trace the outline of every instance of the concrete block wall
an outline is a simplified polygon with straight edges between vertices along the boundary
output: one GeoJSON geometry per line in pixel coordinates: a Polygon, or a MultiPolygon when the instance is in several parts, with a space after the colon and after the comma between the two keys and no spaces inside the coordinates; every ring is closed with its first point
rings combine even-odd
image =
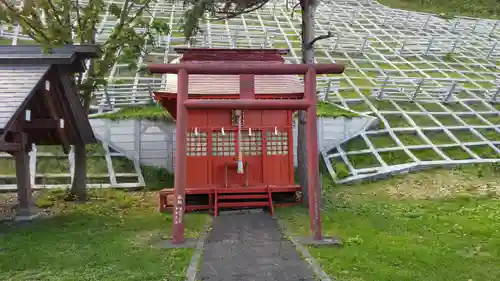
{"type": "MultiPolygon", "coordinates": [[[[102,119],[90,119],[94,132],[99,139],[121,150],[128,158],[137,158],[142,165],[161,167],[173,172],[174,168],[175,134],[175,124],[157,121],[135,120],[130,120],[114,121],[102,119]]],[[[344,140],[355,135],[366,128],[365,127],[373,119],[369,117],[337,118],[322,118],[317,119],[318,125],[318,144],[321,151],[330,150],[344,140]]],[[[297,126],[295,121],[293,130],[294,148],[294,163],[296,166],[297,160],[297,126]]]]}

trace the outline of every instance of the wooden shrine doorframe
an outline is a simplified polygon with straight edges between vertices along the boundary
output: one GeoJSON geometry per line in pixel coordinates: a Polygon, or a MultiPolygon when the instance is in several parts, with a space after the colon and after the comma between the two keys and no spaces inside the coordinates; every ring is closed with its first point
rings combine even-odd
{"type": "Polygon", "coordinates": [[[311,232],[314,240],[322,240],[320,208],[318,153],[316,112],[316,74],[341,74],[344,69],[344,65],[334,64],[294,64],[254,65],[236,64],[226,65],[215,63],[205,63],[201,66],[193,63],[181,63],[179,64],[152,64],[148,66],[149,73],[178,74],[177,99],[176,143],[174,189],[173,225],[172,243],[179,244],[184,242],[184,221],[186,177],[186,156],[187,151],[185,140],[188,122],[188,109],[221,109],[260,110],[306,110],[308,121],[306,125],[307,143],[307,151],[312,153],[307,154],[308,172],[309,211],[311,232]],[[216,99],[212,100],[196,99],[188,99],[189,74],[232,75],[252,74],[257,75],[305,75],[304,84],[304,99],[294,100],[261,100],[249,98],[241,98],[237,100],[230,100],[216,99]]]}

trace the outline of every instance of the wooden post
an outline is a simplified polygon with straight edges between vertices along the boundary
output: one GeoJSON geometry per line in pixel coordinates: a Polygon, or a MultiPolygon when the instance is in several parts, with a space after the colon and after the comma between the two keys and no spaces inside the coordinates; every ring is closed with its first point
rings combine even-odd
{"type": "Polygon", "coordinates": [[[175,163],[174,194],[173,223],[172,243],[177,244],[184,243],[184,216],[186,180],[186,155],[187,151],[186,146],[186,137],[188,121],[187,109],[184,103],[188,98],[188,74],[186,70],[182,69],[178,72],[177,114],[176,129],[176,140],[175,163]]]}
{"type": "Polygon", "coordinates": [[[17,187],[18,207],[16,215],[18,219],[31,219],[35,213],[34,207],[34,203],[32,197],[30,173],[29,153],[27,141],[27,134],[20,132],[16,137],[17,141],[21,146],[19,150],[15,152],[16,178],[17,183],[17,187]]]}

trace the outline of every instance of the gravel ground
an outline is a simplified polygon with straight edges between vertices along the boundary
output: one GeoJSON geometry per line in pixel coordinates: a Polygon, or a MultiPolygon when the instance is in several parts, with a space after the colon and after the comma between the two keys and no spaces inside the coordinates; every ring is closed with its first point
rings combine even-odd
{"type": "Polygon", "coordinates": [[[16,193],[0,193],[0,221],[5,220],[11,220],[15,215],[15,209],[17,202],[17,197],[16,193]]]}
{"type": "MultiPolygon", "coordinates": [[[[7,192],[5,193],[0,193],[0,221],[8,221],[12,220],[15,216],[16,213],[15,213],[17,205],[17,193],[13,192],[7,192]]],[[[36,201],[38,197],[41,193],[40,191],[33,191],[33,199],[36,203],[36,201]]],[[[41,213],[41,215],[45,215],[49,210],[39,210],[41,213]]]]}
{"type": "Polygon", "coordinates": [[[246,281],[314,281],[314,273],[296,250],[294,245],[288,240],[284,238],[276,220],[272,219],[268,213],[244,213],[218,216],[214,220],[212,229],[205,244],[202,265],[197,279],[205,281],[231,281],[235,280],[246,281]]]}

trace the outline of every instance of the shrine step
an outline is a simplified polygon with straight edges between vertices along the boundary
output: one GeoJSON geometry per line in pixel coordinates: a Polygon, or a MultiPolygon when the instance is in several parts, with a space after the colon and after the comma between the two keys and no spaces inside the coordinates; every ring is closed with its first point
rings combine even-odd
{"type": "Polygon", "coordinates": [[[222,188],[216,190],[215,193],[214,215],[217,216],[220,208],[247,208],[264,207],[268,207],[272,215],[274,215],[274,209],[271,195],[271,191],[268,187],[267,190],[254,189],[238,188],[222,188]]]}
{"type": "Polygon", "coordinates": [[[221,208],[236,208],[255,207],[267,207],[269,206],[269,202],[265,201],[253,201],[249,202],[218,202],[218,207],[221,208]]]}
{"type": "Polygon", "coordinates": [[[238,194],[234,195],[218,195],[218,199],[221,200],[230,200],[249,199],[268,199],[268,194],[238,194]]]}
{"type": "Polygon", "coordinates": [[[249,194],[262,193],[266,193],[267,195],[267,188],[264,187],[260,188],[249,188],[241,187],[231,188],[227,187],[229,188],[218,188],[217,191],[218,194],[249,194]]]}

